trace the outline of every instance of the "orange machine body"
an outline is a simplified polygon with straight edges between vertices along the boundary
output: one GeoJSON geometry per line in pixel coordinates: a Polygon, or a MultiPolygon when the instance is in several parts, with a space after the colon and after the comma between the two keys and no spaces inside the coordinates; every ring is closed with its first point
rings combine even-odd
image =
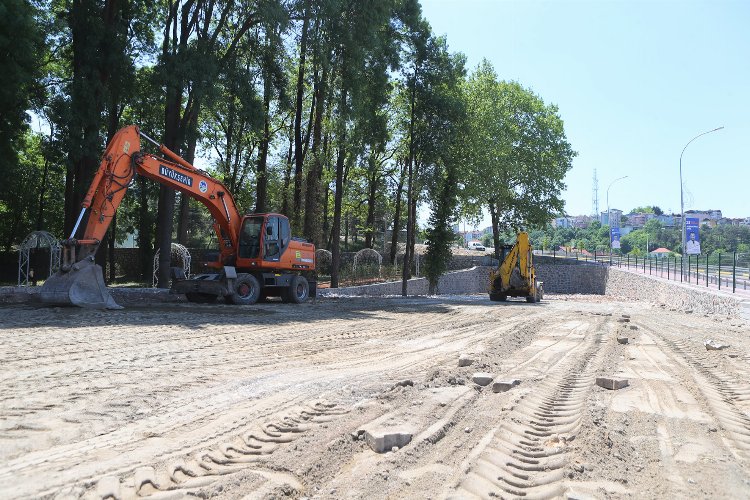
{"type": "Polygon", "coordinates": [[[189,163],[161,144],[159,148],[164,157],[141,152],[140,130],[132,124],[118,131],[108,145],[89,190],[82,203],[83,207],[91,209],[82,239],[77,240],[80,249],[77,261],[93,254],[104,236],[132,180],[136,173],[177,190],[201,202],[208,209],[215,221],[214,228],[218,237],[220,257],[213,267],[228,265],[235,266],[238,271],[264,270],[269,271],[313,271],[315,267],[315,245],[291,237],[288,219],[283,215],[273,213],[241,215],[231,194],[222,183],[189,163]],[[253,232],[257,240],[249,241],[253,232]]]}

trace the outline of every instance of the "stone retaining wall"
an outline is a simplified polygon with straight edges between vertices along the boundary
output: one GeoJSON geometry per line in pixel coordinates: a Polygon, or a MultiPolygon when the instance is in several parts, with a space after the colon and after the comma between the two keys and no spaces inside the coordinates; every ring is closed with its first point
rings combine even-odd
{"type": "Polygon", "coordinates": [[[622,298],[648,302],[674,309],[702,314],[718,314],[736,318],[750,319],[750,301],[744,298],[713,290],[703,290],[697,287],[676,282],[668,282],[656,278],[638,274],[614,267],[609,269],[609,275],[606,286],[606,295],[622,298]]]}
{"type": "Polygon", "coordinates": [[[535,267],[538,280],[543,282],[544,291],[548,293],[583,294],[591,294],[604,295],[608,277],[608,267],[604,265],[579,261],[575,264],[571,265],[555,262],[550,262],[546,260],[539,262],[535,258],[535,267]]]}
{"type": "MultiPolygon", "coordinates": [[[[487,293],[489,288],[489,272],[493,267],[477,266],[469,269],[447,273],[441,277],[438,283],[438,294],[464,294],[487,293]]],[[[319,289],[318,294],[322,296],[349,296],[368,295],[372,296],[395,295],[400,295],[402,290],[402,281],[391,282],[334,289],[319,289]]],[[[407,295],[428,295],[428,280],[424,278],[415,278],[407,281],[407,295]]]]}

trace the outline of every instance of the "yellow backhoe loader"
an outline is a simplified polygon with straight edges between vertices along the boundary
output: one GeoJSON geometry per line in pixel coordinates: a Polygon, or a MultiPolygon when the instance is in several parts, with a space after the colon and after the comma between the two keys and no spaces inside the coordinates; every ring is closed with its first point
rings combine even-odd
{"type": "Polygon", "coordinates": [[[525,297],[527,302],[539,302],[543,296],[542,282],[537,282],[533,261],[533,251],[527,232],[519,232],[515,245],[505,245],[501,246],[500,264],[497,270],[490,272],[490,283],[489,296],[491,301],[504,301],[509,297],[525,297]]]}

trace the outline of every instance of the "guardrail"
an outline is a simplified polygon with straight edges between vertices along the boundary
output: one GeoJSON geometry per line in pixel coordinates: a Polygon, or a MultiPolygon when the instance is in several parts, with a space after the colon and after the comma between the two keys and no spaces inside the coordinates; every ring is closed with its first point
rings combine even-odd
{"type": "Polygon", "coordinates": [[[606,253],[595,253],[568,251],[563,252],[553,251],[535,251],[535,254],[564,259],[571,259],[624,268],[648,275],[661,277],[671,281],[677,281],[698,286],[713,287],[735,293],[739,290],[746,291],[750,285],[750,254],[738,253],[725,254],[719,253],[689,256],[684,259],[680,256],[666,256],[662,257],[621,255],[606,253]]]}

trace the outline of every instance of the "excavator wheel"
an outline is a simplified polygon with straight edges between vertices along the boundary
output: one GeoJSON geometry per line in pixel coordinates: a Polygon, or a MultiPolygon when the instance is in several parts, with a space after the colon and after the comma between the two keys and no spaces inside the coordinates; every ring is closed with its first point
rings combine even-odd
{"type": "Polygon", "coordinates": [[[257,302],[260,295],[261,289],[259,282],[254,276],[250,274],[240,273],[235,280],[233,293],[228,296],[230,302],[237,305],[251,305],[257,302]]]}
{"type": "Polygon", "coordinates": [[[490,293],[490,300],[493,301],[503,301],[503,302],[507,300],[507,296],[504,294],[500,294],[490,293]]]}
{"type": "Polygon", "coordinates": [[[281,296],[283,302],[289,302],[299,304],[307,300],[309,293],[309,284],[305,276],[297,275],[291,281],[289,288],[283,291],[281,296]]]}

